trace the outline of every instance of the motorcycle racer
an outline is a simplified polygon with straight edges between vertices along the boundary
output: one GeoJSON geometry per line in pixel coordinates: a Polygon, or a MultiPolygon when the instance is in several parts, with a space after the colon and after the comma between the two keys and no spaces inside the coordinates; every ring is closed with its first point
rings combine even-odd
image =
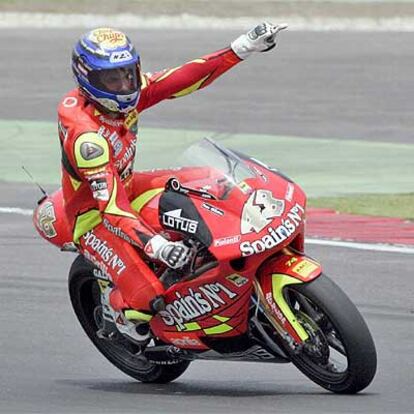
{"type": "Polygon", "coordinates": [[[62,99],[58,109],[58,128],[62,154],[62,193],[63,207],[57,215],[58,206],[54,206],[55,221],[49,234],[45,230],[41,205],[35,215],[35,224],[40,234],[61,247],[63,240],[74,243],[81,254],[96,265],[107,282],[100,283],[104,325],[98,335],[109,337],[117,330],[140,344],[148,338],[148,323],[156,309],[156,300],[162,297],[164,288],[145,261],[145,255],[173,269],[178,269],[187,263],[191,250],[181,242],[171,241],[153,231],[136,212],[132,206],[137,198],[150,188],[154,188],[153,183],[141,182],[133,171],[133,163],[135,159],[139,114],[162,100],[181,97],[207,86],[224,73],[256,52],[265,52],[275,47],[277,33],[287,25],[275,25],[265,22],[239,37],[226,48],[186,63],[178,67],[151,74],[142,72],[140,57],[130,40],[123,32],[110,28],[98,28],[83,35],[73,48],[72,69],[77,86],[62,99]]]}

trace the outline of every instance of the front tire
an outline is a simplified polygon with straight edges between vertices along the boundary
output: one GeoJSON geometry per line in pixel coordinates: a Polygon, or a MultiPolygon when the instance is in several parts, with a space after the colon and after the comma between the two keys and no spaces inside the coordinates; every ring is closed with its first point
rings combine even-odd
{"type": "Polygon", "coordinates": [[[96,316],[101,305],[100,298],[100,292],[97,280],[93,275],[93,268],[91,264],[85,260],[83,256],[78,256],[76,260],[72,264],[69,275],[69,292],[72,305],[76,315],[83,329],[90,339],[101,353],[114,365],[124,373],[139,381],[146,383],[167,383],[174,380],[184,373],[190,363],[189,361],[184,361],[171,365],[162,366],[151,363],[142,356],[134,356],[141,351],[139,347],[120,335],[120,339],[113,341],[98,338],[96,333],[99,328],[96,316]]]}
{"type": "Polygon", "coordinates": [[[368,386],[375,376],[377,364],[376,350],[373,340],[366,324],[355,306],[338,286],[325,275],[321,276],[310,283],[285,287],[284,294],[286,299],[298,320],[306,330],[310,337],[301,351],[290,352],[290,356],[296,367],[312,380],[326,389],[335,393],[352,394],[359,392],[368,386]],[[335,357],[341,362],[336,362],[335,357]]]}

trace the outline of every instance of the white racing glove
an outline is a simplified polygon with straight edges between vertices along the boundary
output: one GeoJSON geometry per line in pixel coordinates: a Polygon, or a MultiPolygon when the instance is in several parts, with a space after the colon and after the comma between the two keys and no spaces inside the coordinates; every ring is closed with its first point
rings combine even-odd
{"type": "Polygon", "coordinates": [[[191,254],[190,248],[184,245],[183,242],[172,242],[167,240],[160,235],[154,235],[146,244],[144,250],[147,255],[151,258],[162,261],[164,263],[169,267],[173,269],[177,269],[182,267],[189,261],[191,254]]]}
{"type": "Polygon", "coordinates": [[[278,32],[287,28],[287,24],[274,25],[268,22],[263,22],[251,30],[246,34],[243,34],[231,43],[231,48],[239,58],[243,60],[250,56],[253,52],[265,52],[273,49],[276,45],[276,37],[278,32]]]}

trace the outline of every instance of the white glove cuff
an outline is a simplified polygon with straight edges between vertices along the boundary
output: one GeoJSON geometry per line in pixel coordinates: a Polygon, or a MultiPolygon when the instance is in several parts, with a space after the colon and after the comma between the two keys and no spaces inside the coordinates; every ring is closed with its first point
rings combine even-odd
{"type": "Polygon", "coordinates": [[[157,234],[150,239],[145,246],[144,250],[147,255],[152,258],[158,259],[161,251],[167,242],[168,243],[166,239],[160,235],[157,234]]]}
{"type": "Polygon", "coordinates": [[[231,47],[234,52],[240,59],[244,60],[250,56],[252,54],[251,45],[248,38],[246,34],[243,34],[231,43],[231,47]]]}

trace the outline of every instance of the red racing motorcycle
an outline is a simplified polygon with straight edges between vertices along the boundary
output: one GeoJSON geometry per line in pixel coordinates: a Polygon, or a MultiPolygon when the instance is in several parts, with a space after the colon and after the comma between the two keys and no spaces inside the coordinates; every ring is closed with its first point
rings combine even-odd
{"type": "Polygon", "coordinates": [[[98,337],[97,332],[102,325],[102,309],[100,301],[100,287],[108,282],[102,272],[80,255],[72,265],[69,276],[69,291],[74,310],[85,332],[103,355],[123,372],[140,381],[150,383],[166,383],[179,377],[194,360],[252,361],[274,363],[292,363],[310,379],[330,391],[337,393],[356,393],[368,386],[376,373],[376,350],[368,328],[357,309],[340,288],[323,273],[320,263],[304,253],[304,237],[306,196],[300,187],[280,172],[255,159],[225,148],[209,139],[187,149],[187,161],[183,167],[159,172],[170,177],[163,188],[152,189],[143,194],[138,213],[157,231],[174,240],[183,239],[193,250],[192,261],[178,272],[149,263],[166,288],[165,305],[150,322],[153,339],[145,347],[134,344],[120,334],[110,341],[98,337]],[[189,169],[193,169],[195,178],[182,183],[179,178],[181,169],[188,175],[189,169]]]}

